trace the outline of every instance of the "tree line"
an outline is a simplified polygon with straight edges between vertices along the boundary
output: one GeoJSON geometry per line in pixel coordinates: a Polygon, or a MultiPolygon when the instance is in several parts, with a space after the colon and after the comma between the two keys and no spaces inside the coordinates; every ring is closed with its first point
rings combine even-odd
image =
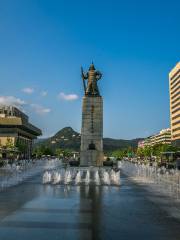
{"type": "MultiPolygon", "coordinates": [[[[107,155],[109,157],[111,156],[116,158],[131,157],[139,157],[143,158],[155,156],[158,157],[160,157],[163,152],[175,152],[180,151],[180,148],[177,147],[172,145],[164,144],[157,144],[153,146],[146,146],[143,148],[138,148],[132,147],[130,146],[122,149],[118,149],[114,151],[110,152],[106,152],[105,155],[107,155]]],[[[46,155],[61,157],[70,157],[72,156],[74,151],[71,149],[55,148],[57,149],[53,150],[47,146],[43,145],[41,145],[34,148],[33,153],[33,155],[37,157],[38,158],[42,157],[44,155],[48,156],[46,155]]]]}
{"type": "Polygon", "coordinates": [[[71,157],[73,151],[70,149],[57,148],[54,150],[53,150],[47,146],[43,145],[40,145],[33,149],[33,155],[37,158],[39,158],[43,156],[54,156],[54,155],[60,158],[61,157],[71,157]]]}
{"type": "Polygon", "coordinates": [[[148,157],[157,156],[155,157],[160,157],[163,152],[175,152],[180,151],[180,148],[177,147],[172,145],[164,144],[155,144],[157,145],[150,146],[146,146],[142,148],[143,147],[138,148],[134,148],[130,147],[124,149],[120,149],[113,152],[112,151],[112,156],[118,158],[129,157],[133,157],[135,156],[143,158],[148,157]]]}

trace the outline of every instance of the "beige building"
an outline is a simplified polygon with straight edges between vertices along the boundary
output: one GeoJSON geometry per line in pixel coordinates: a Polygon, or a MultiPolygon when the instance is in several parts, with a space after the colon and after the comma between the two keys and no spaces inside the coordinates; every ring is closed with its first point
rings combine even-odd
{"type": "Polygon", "coordinates": [[[170,100],[170,116],[171,128],[172,142],[178,145],[180,144],[180,62],[178,62],[174,68],[170,71],[169,76],[169,82],[170,100]]]}
{"type": "Polygon", "coordinates": [[[145,139],[144,139],[143,144],[141,140],[141,142],[142,143],[138,144],[138,147],[152,146],[158,144],[171,144],[171,129],[170,128],[164,129],[163,129],[158,133],[148,137],[145,139]]]}
{"type": "Polygon", "coordinates": [[[6,153],[11,149],[11,150],[18,148],[25,158],[30,158],[32,151],[32,146],[33,140],[37,138],[37,136],[41,135],[41,130],[29,123],[29,121],[28,116],[21,111],[15,107],[11,106],[0,106],[0,148],[4,158],[6,157],[6,153]]]}
{"type": "Polygon", "coordinates": [[[153,145],[161,143],[162,144],[171,144],[171,129],[169,128],[165,129],[163,129],[157,134],[153,136],[152,137],[152,143],[153,145]]]}

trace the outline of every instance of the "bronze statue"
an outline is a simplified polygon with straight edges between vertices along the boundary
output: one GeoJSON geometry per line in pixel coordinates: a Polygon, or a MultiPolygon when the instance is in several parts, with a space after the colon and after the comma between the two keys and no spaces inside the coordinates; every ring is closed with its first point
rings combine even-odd
{"type": "Polygon", "coordinates": [[[81,69],[81,74],[83,82],[84,90],[86,96],[100,96],[99,90],[98,88],[97,81],[101,79],[102,75],[99,71],[96,71],[96,70],[93,63],[90,66],[89,71],[86,73],[84,73],[82,66],[81,69]],[[87,82],[87,87],[85,81],[85,80],[89,80],[87,82]]]}

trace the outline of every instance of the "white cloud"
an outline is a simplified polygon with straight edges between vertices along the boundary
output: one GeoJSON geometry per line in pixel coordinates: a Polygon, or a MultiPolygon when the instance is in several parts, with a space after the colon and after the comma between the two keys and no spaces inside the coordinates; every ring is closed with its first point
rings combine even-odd
{"type": "Polygon", "coordinates": [[[25,101],[24,101],[19,98],[17,98],[13,96],[0,96],[0,105],[6,105],[10,106],[10,105],[18,107],[20,107],[25,104],[26,104],[25,101]]]}
{"type": "Polygon", "coordinates": [[[38,114],[43,115],[48,113],[52,111],[51,110],[50,108],[46,108],[38,104],[30,104],[31,108],[38,114]]]}
{"type": "Polygon", "coordinates": [[[31,104],[27,103],[23,100],[19,98],[17,98],[13,96],[0,96],[0,106],[13,106],[17,107],[21,109],[21,111],[25,112],[25,110],[21,107],[25,105],[31,107],[35,113],[40,114],[38,115],[43,115],[48,113],[52,111],[51,110],[50,108],[46,108],[38,104],[34,104],[34,103],[31,104]]]}
{"type": "Polygon", "coordinates": [[[66,101],[72,101],[78,99],[78,95],[74,94],[66,94],[62,92],[61,91],[58,95],[58,98],[66,101]]]}
{"type": "Polygon", "coordinates": [[[47,97],[48,92],[46,91],[42,91],[41,94],[41,96],[45,97],[46,95],[47,97]]]}
{"type": "Polygon", "coordinates": [[[22,90],[24,93],[31,94],[35,91],[34,90],[33,88],[26,87],[28,88],[23,88],[22,90]]]}

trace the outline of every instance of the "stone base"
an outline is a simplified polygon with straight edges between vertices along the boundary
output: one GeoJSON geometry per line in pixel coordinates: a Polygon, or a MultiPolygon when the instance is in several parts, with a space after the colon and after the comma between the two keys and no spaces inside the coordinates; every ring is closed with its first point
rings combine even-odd
{"type": "Polygon", "coordinates": [[[81,161],[80,162],[80,166],[103,166],[103,160],[104,156],[102,151],[92,150],[87,150],[85,151],[81,151],[80,156],[81,161]]]}
{"type": "Polygon", "coordinates": [[[85,96],[83,99],[82,121],[81,136],[81,146],[80,161],[80,165],[83,166],[102,166],[103,158],[103,101],[102,97],[94,97],[85,96]]]}

